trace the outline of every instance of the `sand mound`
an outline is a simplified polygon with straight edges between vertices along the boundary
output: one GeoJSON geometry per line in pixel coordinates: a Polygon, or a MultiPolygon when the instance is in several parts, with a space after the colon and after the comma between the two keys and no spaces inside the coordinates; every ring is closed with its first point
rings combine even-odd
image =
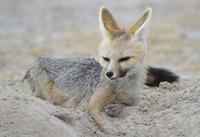
{"type": "Polygon", "coordinates": [[[199,136],[200,132],[200,80],[182,80],[178,83],[172,85],[168,83],[161,83],[159,88],[153,88],[145,87],[141,95],[141,104],[138,106],[126,107],[118,118],[108,118],[113,127],[120,131],[120,134],[114,134],[106,135],[98,130],[94,122],[87,113],[72,109],[65,109],[51,104],[46,101],[41,100],[32,96],[28,90],[21,84],[20,80],[0,81],[0,136],[5,137],[67,137],[73,137],[116,136],[139,137],[161,137],[178,136],[195,137],[199,136]]]}

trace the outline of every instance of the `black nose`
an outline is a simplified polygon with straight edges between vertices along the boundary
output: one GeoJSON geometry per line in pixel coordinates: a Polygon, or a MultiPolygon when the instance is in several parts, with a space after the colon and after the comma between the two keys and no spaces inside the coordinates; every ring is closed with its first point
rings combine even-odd
{"type": "Polygon", "coordinates": [[[108,72],[106,73],[107,77],[111,78],[113,76],[113,72],[108,72]]]}

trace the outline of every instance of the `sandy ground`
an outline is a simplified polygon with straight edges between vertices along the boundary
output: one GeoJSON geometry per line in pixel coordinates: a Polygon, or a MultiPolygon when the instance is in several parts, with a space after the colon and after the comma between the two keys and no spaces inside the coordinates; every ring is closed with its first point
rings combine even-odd
{"type": "Polygon", "coordinates": [[[51,104],[46,101],[37,98],[31,95],[29,90],[21,84],[21,80],[17,78],[5,82],[1,82],[0,89],[0,136],[3,137],[58,137],[96,137],[94,136],[103,137],[105,136],[112,137],[122,136],[127,137],[198,137],[200,132],[200,86],[199,88],[200,79],[194,80],[182,80],[174,85],[165,82],[160,84],[159,88],[151,88],[145,87],[143,91],[141,91],[141,101],[139,106],[133,106],[124,108],[124,109],[118,118],[113,118],[107,117],[113,128],[117,129],[118,132],[111,132],[109,135],[99,131],[94,122],[87,112],[83,112],[73,109],[65,109],[51,104]]]}
{"type": "Polygon", "coordinates": [[[91,0],[82,1],[78,0],[69,1],[65,0],[0,0],[0,137],[61,137],[67,136],[71,137],[76,136],[82,137],[105,136],[149,137],[198,137],[200,133],[200,66],[200,17],[199,12],[200,2],[197,0],[170,0],[166,1],[162,0],[108,0],[97,1],[91,0]],[[172,85],[168,83],[162,83],[159,88],[151,88],[145,87],[141,94],[142,98],[140,106],[129,107],[125,108],[119,118],[108,118],[113,127],[121,132],[117,134],[106,135],[98,130],[94,122],[86,112],[82,112],[78,110],[60,108],[40,99],[33,97],[28,89],[23,86],[20,81],[28,68],[32,65],[34,60],[40,56],[62,57],[69,56],[92,56],[96,55],[97,47],[101,39],[98,29],[98,8],[103,5],[111,10],[119,23],[123,26],[130,26],[135,20],[142,10],[149,6],[153,7],[153,17],[149,29],[149,35],[148,39],[149,47],[149,52],[146,61],[149,65],[168,68],[178,73],[181,77],[180,82],[172,85]]]}

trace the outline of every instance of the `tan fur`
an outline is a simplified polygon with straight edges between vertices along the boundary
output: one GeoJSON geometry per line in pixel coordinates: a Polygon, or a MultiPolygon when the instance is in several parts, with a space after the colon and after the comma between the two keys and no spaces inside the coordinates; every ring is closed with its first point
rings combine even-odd
{"type": "Polygon", "coordinates": [[[128,34],[131,35],[137,35],[141,29],[145,26],[149,19],[151,18],[152,10],[151,8],[147,8],[141,16],[142,17],[139,17],[137,21],[135,21],[137,22],[132,25],[134,26],[131,26],[128,30],[128,34]]]}
{"type": "MultiPolygon", "coordinates": [[[[130,69],[133,65],[137,63],[143,59],[146,53],[146,45],[141,42],[137,40],[137,35],[147,22],[151,16],[151,9],[147,8],[143,14],[129,30],[127,31],[120,29],[121,31],[117,34],[119,35],[113,34],[110,39],[109,37],[105,38],[105,33],[106,32],[102,31],[103,39],[98,49],[99,57],[99,61],[100,63],[103,67],[109,69],[106,71],[113,71],[114,73],[114,78],[119,76],[119,71],[125,69],[130,69]],[[123,57],[128,57],[126,56],[131,57],[128,61],[124,62],[118,62],[119,59],[123,57]],[[106,57],[110,59],[111,59],[110,62],[104,60],[102,57],[106,57]]],[[[107,26],[105,22],[109,22],[106,20],[110,20],[106,14],[106,18],[105,19],[104,14],[100,14],[102,20],[100,20],[102,30],[107,30],[109,33],[109,30],[111,35],[112,33],[112,29],[105,29],[108,27],[107,26]],[[102,26],[105,24],[104,29],[102,26]]],[[[101,12],[108,12],[108,10],[103,8],[99,11],[101,12]]],[[[114,25],[115,27],[117,23],[114,20],[112,16],[110,15],[111,21],[112,19],[115,25],[114,25]]]]}
{"type": "Polygon", "coordinates": [[[62,106],[68,108],[74,108],[78,106],[78,104],[75,98],[71,97],[70,99],[65,102],[64,102],[62,106]]]}
{"type": "Polygon", "coordinates": [[[66,102],[70,100],[70,97],[65,94],[57,88],[54,86],[53,87],[52,92],[52,96],[51,94],[52,98],[51,100],[53,104],[58,105],[62,105],[66,103],[66,102]]]}
{"type": "Polygon", "coordinates": [[[101,113],[106,105],[107,105],[115,100],[115,93],[108,87],[103,87],[101,88],[96,91],[95,92],[92,96],[89,102],[88,109],[89,112],[99,126],[100,128],[105,130],[110,128],[109,124],[107,122],[103,116],[102,117],[101,113]]]}
{"type": "Polygon", "coordinates": [[[100,26],[103,33],[105,33],[105,37],[109,37],[111,38],[121,32],[121,30],[115,20],[112,16],[110,12],[106,9],[105,8],[101,8],[100,10],[99,19],[101,20],[101,24],[100,25],[102,26],[100,26]]]}
{"type": "Polygon", "coordinates": [[[108,36],[112,37],[118,33],[122,32],[121,31],[121,30],[117,24],[115,20],[112,16],[111,14],[107,9],[103,8],[102,8],[100,12],[100,16],[103,24],[101,25],[105,26],[105,30],[108,34],[108,36]]]}
{"type": "Polygon", "coordinates": [[[47,73],[48,72],[44,71],[37,77],[37,81],[36,79],[37,83],[36,82],[37,86],[34,92],[33,91],[34,96],[42,98],[42,99],[51,101],[52,100],[52,96],[53,82],[50,77],[47,73]]]}

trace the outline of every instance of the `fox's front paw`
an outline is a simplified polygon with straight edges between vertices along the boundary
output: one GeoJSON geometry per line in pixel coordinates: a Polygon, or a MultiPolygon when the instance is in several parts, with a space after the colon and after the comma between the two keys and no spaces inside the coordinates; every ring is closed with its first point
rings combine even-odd
{"type": "Polygon", "coordinates": [[[117,117],[121,112],[123,108],[121,104],[108,104],[110,105],[106,106],[105,111],[106,115],[110,116],[111,117],[117,117]]]}

